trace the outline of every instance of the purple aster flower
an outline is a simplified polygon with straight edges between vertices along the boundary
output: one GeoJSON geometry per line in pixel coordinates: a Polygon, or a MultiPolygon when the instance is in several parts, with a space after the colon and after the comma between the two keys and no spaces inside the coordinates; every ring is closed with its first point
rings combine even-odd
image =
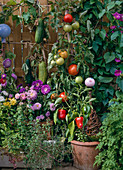
{"type": "Polygon", "coordinates": [[[2,74],[1,78],[5,79],[7,75],[6,74],[2,74]]]}
{"type": "Polygon", "coordinates": [[[39,120],[40,120],[40,116],[37,116],[36,119],[39,120]]]}
{"type": "Polygon", "coordinates": [[[47,116],[45,117],[49,117],[50,116],[50,112],[48,110],[45,115],[47,116]]]}
{"type": "Polygon", "coordinates": [[[118,20],[122,17],[119,15],[122,15],[116,12],[113,14],[112,15],[118,20]]]}
{"type": "Polygon", "coordinates": [[[49,85],[43,85],[41,88],[41,92],[45,95],[49,93],[51,89],[49,85]]]}
{"type": "Polygon", "coordinates": [[[13,73],[10,75],[16,80],[17,80],[17,76],[13,73]]]}
{"type": "Polygon", "coordinates": [[[28,93],[28,99],[35,100],[37,97],[37,92],[34,90],[29,90],[28,93]]]}
{"type": "Polygon", "coordinates": [[[13,96],[13,94],[9,94],[9,98],[12,98],[13,96]]]}
{"type": "Polygon", "coordinates": [[[37,80],[32,82],[32,86],[33,86],[35,90],[39,91],[41,88],[43,84],[44,83],[40,80],[37,80]]]}
{"type": "Polygon", "coordinates": [[[120,76],[122,72],[121,70],[115,70],[114,75],[116,76],[120,76]]]}
{"type": "Polygon", "coordinates": [[[39,103],[35,103],[33,106],[34,110],[40,110],[41,106],[41,104],[39,103]]]}
{"type": "Polygon", "coordinates": [[[11,63],[11,59],[8,58],[4,60],[3,63],[4,68],[9,68],[10,67],[12,62],[11,63]]]}
{"type": "Polygon", "coordinates": [[[22,93],[26,91],[25,88],[22,88],[18,91],[21,93],[22,93]]]}
{"type": "Polygon", "coordinates": [[[18,90],[22,85],[22,83],[18,85],[17,88],[18,90]]]}
{"type": "Polygon", "coordinates": [[[117,27],[115,26],[110,26],[110,29],[115,29],[117,27]]]}
{"type": "Polygon", "coordinates": [[[118,62],[122,61],[118,58],[115,58],[116,63],[117,62],[118,62]]]}
{"type": "Polygon", "coordinates": [[[44,115],[41,115],[39,116],[42,121],[45,117],[44,116],[44,115]]]}
{"type": "Polygon", "coordinates": [[[55,111],[56,107],[55,107],[54,103],[51,103],[50,105],[50,109],[51,111],[55,111]]]}

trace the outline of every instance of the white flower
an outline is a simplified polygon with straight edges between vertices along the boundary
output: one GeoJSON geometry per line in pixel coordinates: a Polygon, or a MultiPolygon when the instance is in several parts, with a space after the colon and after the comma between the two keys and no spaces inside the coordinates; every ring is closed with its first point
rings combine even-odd
{"type": "Polygon", "coordinates": [[[2,96],[0,96],[0,102],[6,101],[4,100],[6,99],[2,96]]]}
{"type": "Polygon", "coordinates": [[[6,91],[2,91],[3,95],[8,96],[8,93],[6,91]]]}

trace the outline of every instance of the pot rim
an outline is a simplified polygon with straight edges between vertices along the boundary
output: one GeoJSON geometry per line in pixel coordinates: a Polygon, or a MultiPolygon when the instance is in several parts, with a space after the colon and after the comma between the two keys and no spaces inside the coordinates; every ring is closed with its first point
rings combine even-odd
{"type": "Polygon", "coordinates": [[[87,146],[95,146],[99,144],[99,142],[98,141],[90,142],[82,142],[74,140],[70,142],[72,143],[70,144],[74,145],[87,146]]]}

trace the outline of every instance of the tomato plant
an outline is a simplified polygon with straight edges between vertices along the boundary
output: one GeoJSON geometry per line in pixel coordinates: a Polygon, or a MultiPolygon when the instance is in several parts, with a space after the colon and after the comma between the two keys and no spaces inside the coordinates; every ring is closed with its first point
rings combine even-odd
{"type": "Polygon", "coordinates": [[[66,110],[62,109],[59,109],[58,112],[58,119],[63,120],[66,118],[66,110]]]}
{"type": "Polygon", "coordinates": [[[58,52],[61,57],[65,59],[66,58],[68,57],[68,52],[67,51],[63,51],[59,50],[58,52]]]}
{"type": "Polygon", "coordinates": [[[67,95],[64,93],[66,92],[62,92],[59,96],[61,99],[62,97],[62,102],[68,101],[67,95]]]}
{"type": "Polygon", "coordinates": [[[61,57],[57,59],[56,62],[57,65],[63,65],[64,63],[64,59],[61,57]]]}
{"type": "Polygon", "coordinates": [[[80,26],[79,22],[77,21],[73,23],[72,26],[73,31],[74,30],[78,30],[80,26]]]}
{"type": "Polygon", "coordinates": [[[72,15],[70,14],[66,14],[64,17],[64,21],[68,23],[71,23],[73,19],[72,15]]]}
{"type": "Polygon", "coordinates": [[[77,117],[75,120],[78,128],[81,129],[82,129],[83,125],[83,117],[77,117]]]}
{"type": "Polygon", "coordinates": [[[75,64],[73,64],[69,66],[68,71],[69,74],[74,76],[78,74],[79,73],[79,69],[77,72],[77,65],[75,64]]]}
{"type": "Polygon", "coordinates": [[[64,25],[64,27],[63,28],[65,32],[68,32],[72,31],[72,26],[70,25],[64,25]]]}

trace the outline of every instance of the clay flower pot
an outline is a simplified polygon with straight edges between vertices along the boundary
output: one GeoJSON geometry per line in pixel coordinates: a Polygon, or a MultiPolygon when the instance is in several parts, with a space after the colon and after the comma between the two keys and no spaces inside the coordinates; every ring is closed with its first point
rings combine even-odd
{"type": "Polygon", "coordinates": [[[98,155],[99,151],[100,150],[96,150],[96,148],[99,143],[100,142],[81,142],[73,140],[74,141],[71,141],[72,148],[73,154],[74,165],[75,167],[80,169],[83,170],[97,170],[100,168],[96,166],[93,167],[94,161],[95,161],[95,157],[98,155]]]}

